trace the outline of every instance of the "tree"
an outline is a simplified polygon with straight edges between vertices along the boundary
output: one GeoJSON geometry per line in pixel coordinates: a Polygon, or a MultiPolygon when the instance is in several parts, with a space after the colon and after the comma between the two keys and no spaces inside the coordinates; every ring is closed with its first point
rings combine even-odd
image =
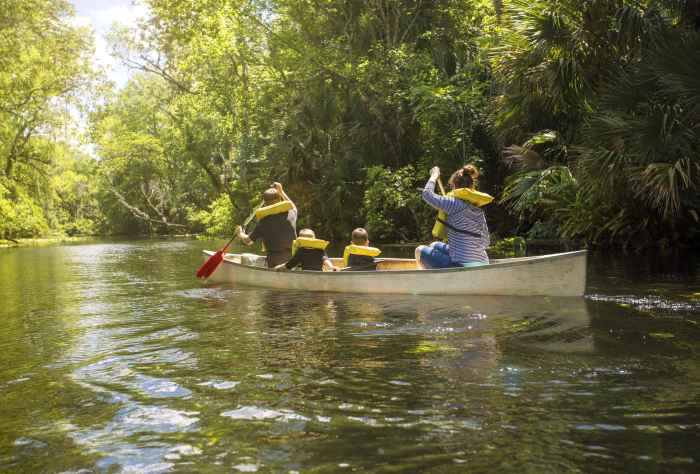
{"type": "MultiPolygon", "coordinates": [[[[68,191],[54,179],[62,173],[63,165],[55,169],[57,156],[61,159],[76,151],[64,143],[69,140],[67,130],[72,127],[72,113],[80,104],[80,96],[95,76],[90,66],[91,38],[88,31],[71,25],[72,8],[66,0],[28,0],[21,2],[3,2],[0,6],[0,122],[0,205],[3,209],[3,222],[0,231],[6,237],[29,237],[44,234],[52,230],[59,230],[66,223],[64,216],[57,216],[56,193],[68,191]]],[[[73,197],[63,195],[68,201],[73,197]]]]}
{"type": "Polygon", "coordinates": [[[635,2],[604,0],[593,0],[582,3],[563,1],[545,4],[516,2],[510,12],[514,33],[507,36],[499,51],[505,52],[494,67],[512,71],[505,81],[497,123],[503,139],[533,136],[522,146],[511,145],[504,150],[507,161],[519,165],[518,171],[510,178],[503,197],[522,218],[547,226],[552,236],[583,238],[592,242],[608,241],[646,245],[685,239],[693,225],[697,227],[697,194],[698,162],[694,159],[698,145],[696,102],[700,96],[692,68],[699,34],[685,27],[688,10],[677,2],[635,2]],[[540,131],[544,125],[557,131],[540,131]]]}
{"type": "Polygon", "coordinates": [[[73,9],[66,0],[29,0],[25,2],[10,2],[0,10],[0,22],[4,30],[0,44],[0,157],[3,175],[7,178],[16,181],[23,181],[23,171],[29,174],[50,164],[50,154],[51,130],[61,126],[66,119],[65,108],[86,84],[91,75],[89,55],[91,51],[91,38],[85,29],[70,26],[68,21],[73,9]]]}
{"type": "Polygon", "coordinates": [[[188,229],[188,214],[208,204],[213,195],[207,182],[206,174],[187,157],[193,151],[188,141],[187,128],[183,129],[180,116],[177,111],[178,104],[166,82],[158,77],[138,75],[121,91],[99,108],[92,116],[92,137],[97,146],[97,152],[100,157],[99,169],[101,204],[110,224],[111,230],[118,233],[163,232],[182,232],[188,229]]]}

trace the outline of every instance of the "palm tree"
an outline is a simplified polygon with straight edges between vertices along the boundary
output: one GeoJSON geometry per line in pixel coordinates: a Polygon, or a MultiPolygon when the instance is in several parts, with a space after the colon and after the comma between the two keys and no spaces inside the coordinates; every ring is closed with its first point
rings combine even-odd
{"type": "Polygon", "coordinates": [[[502,138],[529,138],[522,146],[512,145],[504,149],[506,163],[518,165],[515,173],[508,179],[502,199],[520,216],[556,223],[561,235],[582,237],[592,240],[605,236],[624,241],[641,232],[658,235],[697,225],[700,206],[700,82],[694,66],[700,63],[700,34],[687,28],[689,16],[690,0],[683,5],[673,0],[655,2],[654,8],[643,9],[634,3],[620,0],[563,1],[555,2],[513,0],[508,11],[513,27],[499,51],[494,69],[503,75],[504,91],[496,117],[502,138]],[[559,130],[541,132],[542,126],[559,130]]]}
{"type": "Polygon", "coordinates": [[[697,219],[700,184],[700,79],[695,66],[700,63],[700,33],[677,32],[657,41],[658,45],[646,54],[644,61],[620,70],[601,95],[598,106],[585,127],[583,143],[578,152],[583,171],[598,183],[602,191],[623,187],[629,190],[636,204],[643,203],[669,223],[690,217],[697,219]]]}

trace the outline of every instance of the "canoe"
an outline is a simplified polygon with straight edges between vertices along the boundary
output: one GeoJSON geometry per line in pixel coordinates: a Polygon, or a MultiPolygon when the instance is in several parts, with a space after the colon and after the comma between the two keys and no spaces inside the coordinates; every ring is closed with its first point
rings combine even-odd
{"type": "MultiPolygon", "coordinates": [[[[490,264],[481,267],[418,270],[414,259],[382,259],[377,271],[330,272],[300,271],[276,272],[265,267],[265,258],[252,254],[226,254],[223,261],[211,276],[208,281],[268,288],[311,291],[377,294],[452,295],[534,296],[579,297],[585,293],[587,250],[540,256],[492,260],[490,264]]],[[[215,252],[204,251],[207,257],[215,252]]],[[[333,259],[335,264],[340,264],[339,260],[333,259]]]]}

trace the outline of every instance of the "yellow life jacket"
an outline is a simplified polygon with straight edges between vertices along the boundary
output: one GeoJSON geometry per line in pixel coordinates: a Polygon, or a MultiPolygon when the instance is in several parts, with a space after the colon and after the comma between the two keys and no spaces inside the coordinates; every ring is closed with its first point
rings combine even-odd
{"type": "Polygon", "coordinates": [[[311,249],[317,249],[324,250],[329,244],[329,242],[324,240],[304,237],[300,237],[293,241],[292,248],[292,255],[295,255],[298,249],[302,248],[311,249]]]}
{"type": "MultiPolygon", "coordinates": [[[[447,193],[447,196],[456,198],[474,205],[478,207],[482,207],[492,202],[495,198],[488,194],[480,192],[470,188],[459,188],[447,193]]],[[[447,217],[446,213],[443,211],[438,211],[438,218],[432,230],[432,235],[436,238],[445,240],[447,236],[446,228],[441,221],[446,221],[447,217]]]]}
{"type": "Polygon", "coordinates": [[[343,255],[344,266],[347,267],[348,265],[348,259],[351,254],[375,257],[381,254],[381,250],[373,247],[351,244],[345,247],[343,255]]]}
{"type": "Polygon", "coordinates": [[[287,212],[293,208],[293,204],[289,201],[281,201],[274,204],[262,207],[261,207],[255,211],[255,218],[259,221],[266,217],[287,212]]]}

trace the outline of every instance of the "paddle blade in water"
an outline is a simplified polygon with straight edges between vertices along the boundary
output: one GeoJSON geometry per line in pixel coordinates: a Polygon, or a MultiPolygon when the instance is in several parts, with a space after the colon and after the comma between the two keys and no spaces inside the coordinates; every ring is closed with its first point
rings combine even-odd
{"type": "Polygon", "coordinates": [[[202,266],[198,270],[196,274],[197,277],[203,279],[208,278],[216,269],[223,259],[223,250],[219,250],[208,258],[202,266]]]}

